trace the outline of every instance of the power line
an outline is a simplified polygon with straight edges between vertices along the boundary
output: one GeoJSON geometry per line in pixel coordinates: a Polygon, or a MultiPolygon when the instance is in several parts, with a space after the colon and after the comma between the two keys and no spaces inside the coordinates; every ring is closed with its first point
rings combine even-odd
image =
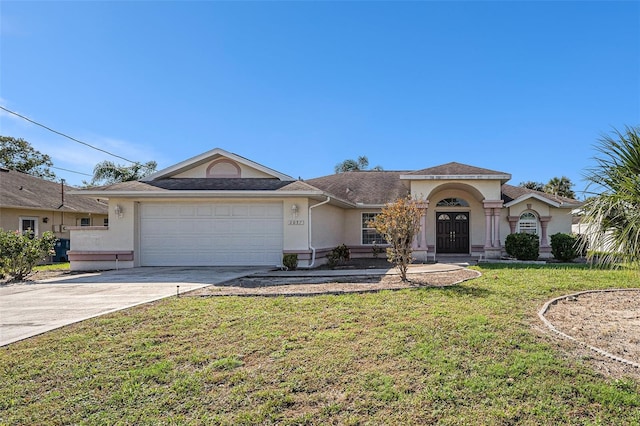
{"type": "Polygon", "coordinates": [[[31,123],[41,127],[47,130],[81,144],[96,150],[126,161],[135,164],[140,164],[139,162],[133,161],[126,158],[97,147],[85,142],[79,140],[61,132],[55,130],[20,114],[10,110],[0,105],[0,109],[23,119],[31,123]]]}
{"type": "Polygon", "coordinates": [[[49,167],[51,168],[68,172],[82,175],[86,176],[93,177],[93,175],[81,172],[71,170],[63,168],[52,166],[49,167]]]}

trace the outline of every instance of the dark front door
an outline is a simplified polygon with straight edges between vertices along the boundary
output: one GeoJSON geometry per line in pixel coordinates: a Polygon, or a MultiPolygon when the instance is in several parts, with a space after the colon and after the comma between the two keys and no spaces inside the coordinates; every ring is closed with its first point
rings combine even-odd
{"type": "Polygon", "coordinates": [[[469,254],[469,212],[438,212],[436,215],[436,253],[460,253],[469,254]]]}

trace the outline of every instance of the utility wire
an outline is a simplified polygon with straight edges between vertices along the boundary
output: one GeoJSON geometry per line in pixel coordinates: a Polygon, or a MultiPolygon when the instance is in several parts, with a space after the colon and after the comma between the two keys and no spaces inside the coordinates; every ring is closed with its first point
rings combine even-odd
{"type": "Polygon", "coordinates": [[[139,165],[140,163],[112,153],[100,148],[94,146],[88,143],[84,142],[65,134],[55,130],[17,113],[6,108],[0,105],[0,109],[23,119],[31,123],[41,127],[54,133],[86,146],[96,150],[126,161],[135,164],[139,165]]]}
{"type": "Polygon", "coordinates": [[[92,177],[93,175],[81,172],[71,170],[63,168],[52,166],[49,167],[51,168],[69,172],[86,176],[92,177]]]}

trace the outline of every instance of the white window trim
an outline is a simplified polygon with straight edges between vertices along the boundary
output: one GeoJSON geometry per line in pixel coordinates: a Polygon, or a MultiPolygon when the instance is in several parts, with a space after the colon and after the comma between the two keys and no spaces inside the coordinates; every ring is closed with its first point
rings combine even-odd
{"type": "Polygon", "coordinates": [[[360,239],[361,245],[370,246],[385,244],[387,243],[381,235],[380,241],[377,241],[369,243],[365,243],[363,237],[363,231],[368,230],[369,230],[373,231],[377,233],[374,228],[366,227],[364,223],[363,224],[365,214],[370,215],[378,215],[382,212],[362,212],[361,214],[360,221],[361,225],[360,232],[360,239]]]}
{"type": "MultiPolygon", "coordinates": [[[[535,218],[535,235],[540,235],[540,223],[538,215],[535,212],[529,210],[522,212],[519,216],[516,232],[520,233],[522,232],[526,232],[526,228],[524,231],[521,227],[522,222],[523,223],[523,221],[522,216],[523,216],[528,213],[532,214],[535,218]]],[[[525,223],[529,223],[534,224],[533,220],[526,220],[528,221],[524,221],[525,223]]],[[[534,228],[528,228],[529,230],[534,228]]]]}
{"type": "Polygon", "coordinates": [[[20,216],[19,219],[19,231],[20,233],[24,233],[28,229],[23,229],[23,221],[26,220],[31,220],[33,221],[35,225],[33,231],[35,236],[39,236],[39,217],[25,216],[20,216]]]}

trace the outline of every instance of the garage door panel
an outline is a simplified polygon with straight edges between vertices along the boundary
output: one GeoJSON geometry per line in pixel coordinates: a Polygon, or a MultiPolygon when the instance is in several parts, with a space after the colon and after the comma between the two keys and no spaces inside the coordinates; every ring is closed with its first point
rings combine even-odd
{"type": "Polygon", "coordinates": [[[282,203],[204,203],[176,204],[142,203],[140,211],[141,237],[140,242],[141,264],[145,266],[178,266],[275,265],[281,262],[283,243],[283,212],[282,203]]]}

